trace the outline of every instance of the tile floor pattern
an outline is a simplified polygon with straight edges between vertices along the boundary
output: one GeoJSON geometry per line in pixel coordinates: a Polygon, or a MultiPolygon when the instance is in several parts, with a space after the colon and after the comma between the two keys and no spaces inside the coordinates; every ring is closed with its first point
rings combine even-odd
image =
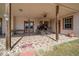
{"type": "MultiPolygon", "coordinates": [[[[39,49],[42,49],[46,51],[48,50],[52,50],[53,48],[52,48],[54,45],[60,44],[65,42],[72,41],[72,40],[75,40],[78,39],[77,37],[68,37],[64,35],[59,34],[59,39],[58,42],[57,41],[55,41],[49,38],[49,37],[51,37],[55,39],[55,34],[49,34],[49,35],[33,35],[33,36],[25,36],[17,43],[11,51],[7,51],[5,50],[5,38],[0,38],[0,57],[1,55],[7,55],[8,56],[9,55],[9,56],[17,56],[17,55],[20,55],[20,53],[22,53],[22,52],[26,52],[26,51],[33,51],[34,52],[34,56],[37,53],[39,54],[39,52],[38,51],[39,49]],[[50,36],[48,37],[48,36],[50,36]]],[[[12,40],[11,41],[12,41],[12,46],[14,43],[17,42],[19,38],[21,38],[21,37],[12,37],[12,40]]]]}

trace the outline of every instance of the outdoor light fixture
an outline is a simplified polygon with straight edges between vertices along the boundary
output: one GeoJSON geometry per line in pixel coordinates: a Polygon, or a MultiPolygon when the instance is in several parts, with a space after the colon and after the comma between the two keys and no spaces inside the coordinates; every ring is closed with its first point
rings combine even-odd
{"type": "Polygon", "coordinates": [[[22,10],[24,9],[19,9],[20,12],[24,11],[22,10]]]}
{"type": "Polygon", "coordinates": [[[47,14],[42,15],[45,17],[47,17],[47,14]]]}
{"type": "Polygon", "coordinates": [[[44,18],[47,17],[47,12],[44,12],[43,15],[44,18]]]}
{"type": "Polygon", "coordinates": [[[8,14],[4,14],[4,17],[7,22],[9,19],[9,18],[8,14]]]}

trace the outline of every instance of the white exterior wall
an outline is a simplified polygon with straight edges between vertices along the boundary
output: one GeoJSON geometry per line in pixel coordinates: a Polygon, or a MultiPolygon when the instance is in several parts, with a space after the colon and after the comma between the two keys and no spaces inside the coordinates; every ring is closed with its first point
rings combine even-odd
{"type": "MultiPolygon", "coordinates": [[[[38,19],[32,18],[20,17],[16,17],[16,21],[15,25],[16,23],[15,28],[17,30],[24,30],[24,21],[28,21],[30,18],[30,21],[34,21],[34,33],[36,31],[38,24],[39,26],[39,21],[42,21],[40,20],[45,21],[49,21],[50,23],[50,20],[48,19],[38,19]]],[[[49,26],[50,28],[50,24],[49,22],[49,26]]]]}
{"type": "Polygon", "coordinates": [[[16,17],[16,21],[15,25],[16,23],[15,28],[18,30],[24,30],[24,21],[26,20],[28,20],[23,17],[16,17]]]}
{"type": "Polygon", "coordinates": [[[73,19],[74,24],[73,28],[75,28],[73,30],[78,37],[79,37],[79,13],[76,13],[74,16],[74,21],[73,19]]]}
{"type": "Polygon", "coordinates": [[[6,30],[5,26],[6,24],[5,25],[5,20],[6,19],[2,18],[2,34],[5,34],[6,30]]]}
{"type": "MultiPolygon", "coordinates": [[[[1,16],[2,20],[2,34],[5,34],[6,30],[6,22],[3,16],[2,18],[1,16]]],[[[11,17],[11,30],[13,30],[13,17],[11,17]]]]}
{"type": "MultiPolygon", "coordinates": [[[[60,30],[61,34],[67,34],[73,32],[73,30],[69,29],[63,29],[63,19],[61,19],[61,32],[60,30]]],[[[73,18],[73,20],[74,20],[74,19],[73,18]]]]}
{"type": "Polygon", "coordinates": [[[55,20],[54,18],[51,22],[52,22],[51,26],[52,28],[52,32],[56,32],[55,20]]]}
{"type": "MultiPolygon", "coordinates": [[[[15,30],[24,30],[24,21],[28,21],[29,19],[30,18],[22,17],[16,17],[16,21],[15,30]]],[[[30,21],[34,21],[34,32],[35,32],[37,27],[37,23],[36,19],[30,19],[30,21]]]]}
{"type": "MultiPolygon", "coordinates": [[[[61,18],[61,33],[63,34],[67,34],[71,32],[74,32],[78,37],[79,35],[79,13],[77,13],[73,15],[73,30],[64,30],[63,27],[63,20],[61,18]]],[[[29,18],[23,17],[16,17],[16,24],[15,28],[18,30],[24,30],[24,21],[27,21],[28,19],[29,18]]],[[[38,25],[38,21],[41,21],[37,19],[30,19],[30,20],[34,21],[34,32],[35,32],[38,25]]],[[[6,30],[5,29],[5,24],[6,26],[4,18],[2,17],[1,16],[2,20],[2,33],[4,34],[6,30]]],[[[52,25],[52,31],[55,32],[55,21],[53,19],[52,23],[51,27],[52,25]]],[[[13,16],[11,20],[13,21],[13,16]]],[[[40,19],[42,20],[46,20],[46,19],[40,19]]],[[[13,25],[12,25],[12,29],[13,29],[13,25]]],[[[11,22],[12,24],[13,24],[13,22],[11,22]]],[[[47,19],[47,21],[48,20],[50,19],[47,19]]],[[[49,26],[50,26],[50,25],[49,24],[49,26]]]]}
{"type": "Polygon", "coordinates": [[[1,15],[0,14],[0,18],[2,18],[2,34],[4,34],[6,30],[5,29],[5,24],[6,26],[5,21],[5,20],[3,16],[1,15]]]}
{"type": "Polygon", "coordinates": [[[66,30],[68,29],[64,30],[63,27],[63,19],[61,19],[61,33],[63,34],[67,34],[73,32],[77,35],[75,36],[79,36],[79,13],[77,13],[73,15],[73,30],[66,30]]]}

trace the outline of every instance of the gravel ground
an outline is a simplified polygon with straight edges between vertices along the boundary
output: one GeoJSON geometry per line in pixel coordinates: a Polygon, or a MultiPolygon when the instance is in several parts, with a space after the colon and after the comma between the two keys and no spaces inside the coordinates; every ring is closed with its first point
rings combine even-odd
{"type": "Polygon", "coordinates": [[[64,35],[60,35],[59,33],[59,40],[57,41],[52,40],[55,39],[55,34],[50,34],[48,35],[35,35],[29,36],[25,36],[21,38],[20,36],[18,37],[12,37],[12,41],[11,39],[12,43],[12,47],[18,40],[20,40],[13,48],[11,51],[6,51],[5,48],[5,38],[0,38],[0,56],[17,56],[21,54],[23,52],[27,52],[27,51],[35,53],[32,55],[36,55],[39,54],[38,50],[43,49],[45,51],[53,49],[52,47],[55,45],[59,44],[70,41],[78,39],[77,37],[68,37],[64,35]],[[50,39],[50,37],[51,37],[51,38],[50,39]],[[52,38],[54,39],[51,39],[52,38]]]}

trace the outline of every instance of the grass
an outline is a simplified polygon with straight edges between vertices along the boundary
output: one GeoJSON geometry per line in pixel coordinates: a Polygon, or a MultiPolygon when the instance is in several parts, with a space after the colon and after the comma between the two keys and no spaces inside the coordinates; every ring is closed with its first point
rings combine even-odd
{"type": "Polygon", "coordinates": [[[71,41],[66,43],[55,46],[54,47],[51,51],[48,51],[44,52],[43,50],[38,53],[42,52],[41,53],[42,55],[47,56],[79,56],[79,39],[77,40],[71,41]]]}

